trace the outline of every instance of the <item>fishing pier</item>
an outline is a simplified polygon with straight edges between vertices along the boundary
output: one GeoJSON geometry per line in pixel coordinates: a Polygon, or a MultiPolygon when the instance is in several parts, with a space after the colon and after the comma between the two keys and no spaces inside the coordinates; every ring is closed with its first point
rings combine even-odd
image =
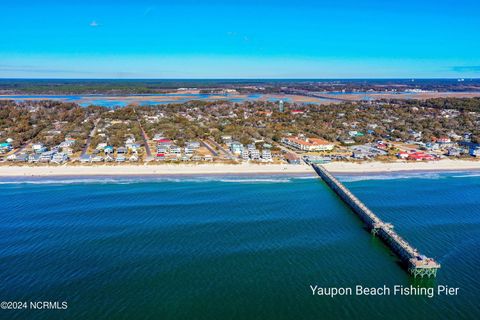
{"type": "Polygon", "coordinates": [[[372,234],[380,238],[400,259],[411,275],[415,277],[436,277],[437,270],[440,268],[440,264],[433,259],[425,256],[421,254],[399,235],[395,232],[392,224],[384,222],[354,195],[339,181],[322,166],[313,164],[312,166],[316,172],[322,179],[359,217],[368,227],[372,234]]]}

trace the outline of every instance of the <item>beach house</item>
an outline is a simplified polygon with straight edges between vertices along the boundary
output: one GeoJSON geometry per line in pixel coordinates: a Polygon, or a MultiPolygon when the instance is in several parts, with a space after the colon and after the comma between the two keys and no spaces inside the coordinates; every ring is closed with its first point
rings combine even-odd
{"type": "Polygon", "coordinates": [[[261,157],[264,162],[271,162],[273,161],[271,153],[272,152],[268,149],[264,149],[263,148],[261,157]]]}
{"type": "Polygon", "coordinates": [[[32,146],[33,153],[34,152],[38,154],[40,154],[47,151],[47,149],[44,145],[43,143],[34,143],[32,146]]]}
{"type": "Polygon", "coordinates": [[[63,152],[58,152],[53,155],[51,161],[52,163],[61,164],[68,161],[68,159],[69,159],[67,154],[63,152]]]}
{"type": "Polygon", "coordinates": [[[477,146],[472,146],[469,150],[469,154],[472,156],[476,157],[480,157],[480,146],[476,145],[477,146]]]}
{"type": "Polygon", "coordinates": [[[230,144],[230,148],[231,152],[238,155],[242,154],[243,149],[244,149],[242,144],[241,143],[236,141],[232,141],[230,144]]]}
{"type": "Polygon", "coordinates": [[[12,150],[13,149],[11,143],[7,142],[2,142],[4,143],[0,143],[0,153],[6,153],[12,150]]]}
{"type": "Polygon", "coordinates": [[[298,158],[295,154],[291,153],[287,153],[285,156],[286,161],[290,164],[300,164],[301,162],[300,158],[298,158]]]}
{"type": "Polygon", "coordinates": [[[48,151],[41,153],[39,158],[39,162],[46,163],[50,162],[51,161],[53,157],[56,152],[52,151],[48,151]]]}

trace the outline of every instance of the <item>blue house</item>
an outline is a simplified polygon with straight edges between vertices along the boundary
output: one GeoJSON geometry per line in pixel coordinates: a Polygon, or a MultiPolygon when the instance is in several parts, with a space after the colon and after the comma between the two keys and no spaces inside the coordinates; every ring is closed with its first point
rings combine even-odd
{"type": "Polygon", "coordinates": [[[106,154],[110,154],[114,152],[114,150],[113,146],[106,146],[104,149],[104,153],[106,154]]]}

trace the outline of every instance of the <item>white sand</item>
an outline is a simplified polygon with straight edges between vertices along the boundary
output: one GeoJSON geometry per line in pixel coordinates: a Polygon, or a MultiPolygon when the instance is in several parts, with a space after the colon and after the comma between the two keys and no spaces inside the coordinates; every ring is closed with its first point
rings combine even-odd
{"type": "MultiPolygon", "coordinates": [[[[182,164],[174,165],[170,164],[152,165],[84,165],[78,166],[68,165],[56,166],[52,165],[48,166],[36,166],[32,165],[16,166],[10,166],[4,165],[0,166],[0,177],[15,176],[79,176],[88,175],[92,176],[107,175],[173,175],[214,174],[265,174],[284,173],[288,174],[297,173],[314,173],[313,169],[306,165],[268,164],[245,164],[182,164]]],[[[365,162],[361,163],[349,162],[334,162],[324,165],[330,172],[340,173],[396,172],[401,171],[413,171],[476,170],[480,170],[480,161],[454,160],[440,160],[442,161],[422,162],[410,162],[402,161],[386,163],[382,162],[365,162]]]]}
{"type": "Polygon", "coordinates": [[[73,176],[77,175],[81,176],[86,175],[94,176],[103,175],[175,175],[186,174],[184,175],[201,174],[253,174],[257,173],[261,174],[274,173],[312,173],[313,169],[307,165],[255,164],[202,164],[194,165],[182,164],[174,165],[164,164],[162,165],[104,165],[74,166],[70,165],[54,166],[0,166],[0,176],[73,176]]]}
{"type": "Polygon", "coordinates": [[[455,160],[445,159],[440,161],[420,162],[401,161],[385,163],[386,162],[365,162],[361,163],[349,162],[332,162],[324,165],[329,171],[339,173],[387,172],[410,171],[435,171],[476,170],[480,170],[480,161],[470,160],[455,160]]]}

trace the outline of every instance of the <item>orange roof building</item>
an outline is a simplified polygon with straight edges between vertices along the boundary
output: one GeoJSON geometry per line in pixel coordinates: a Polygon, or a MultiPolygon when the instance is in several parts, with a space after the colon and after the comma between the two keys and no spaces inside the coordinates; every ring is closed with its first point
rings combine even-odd
{"type": "Polygon", "coordinates": [[[333,150],[334,144],[330,142],[323,139],[315,138],[290,137],[285,137],[281,139],[283,143],[294,148],[304,151],[328,151],[333,150]]]}

